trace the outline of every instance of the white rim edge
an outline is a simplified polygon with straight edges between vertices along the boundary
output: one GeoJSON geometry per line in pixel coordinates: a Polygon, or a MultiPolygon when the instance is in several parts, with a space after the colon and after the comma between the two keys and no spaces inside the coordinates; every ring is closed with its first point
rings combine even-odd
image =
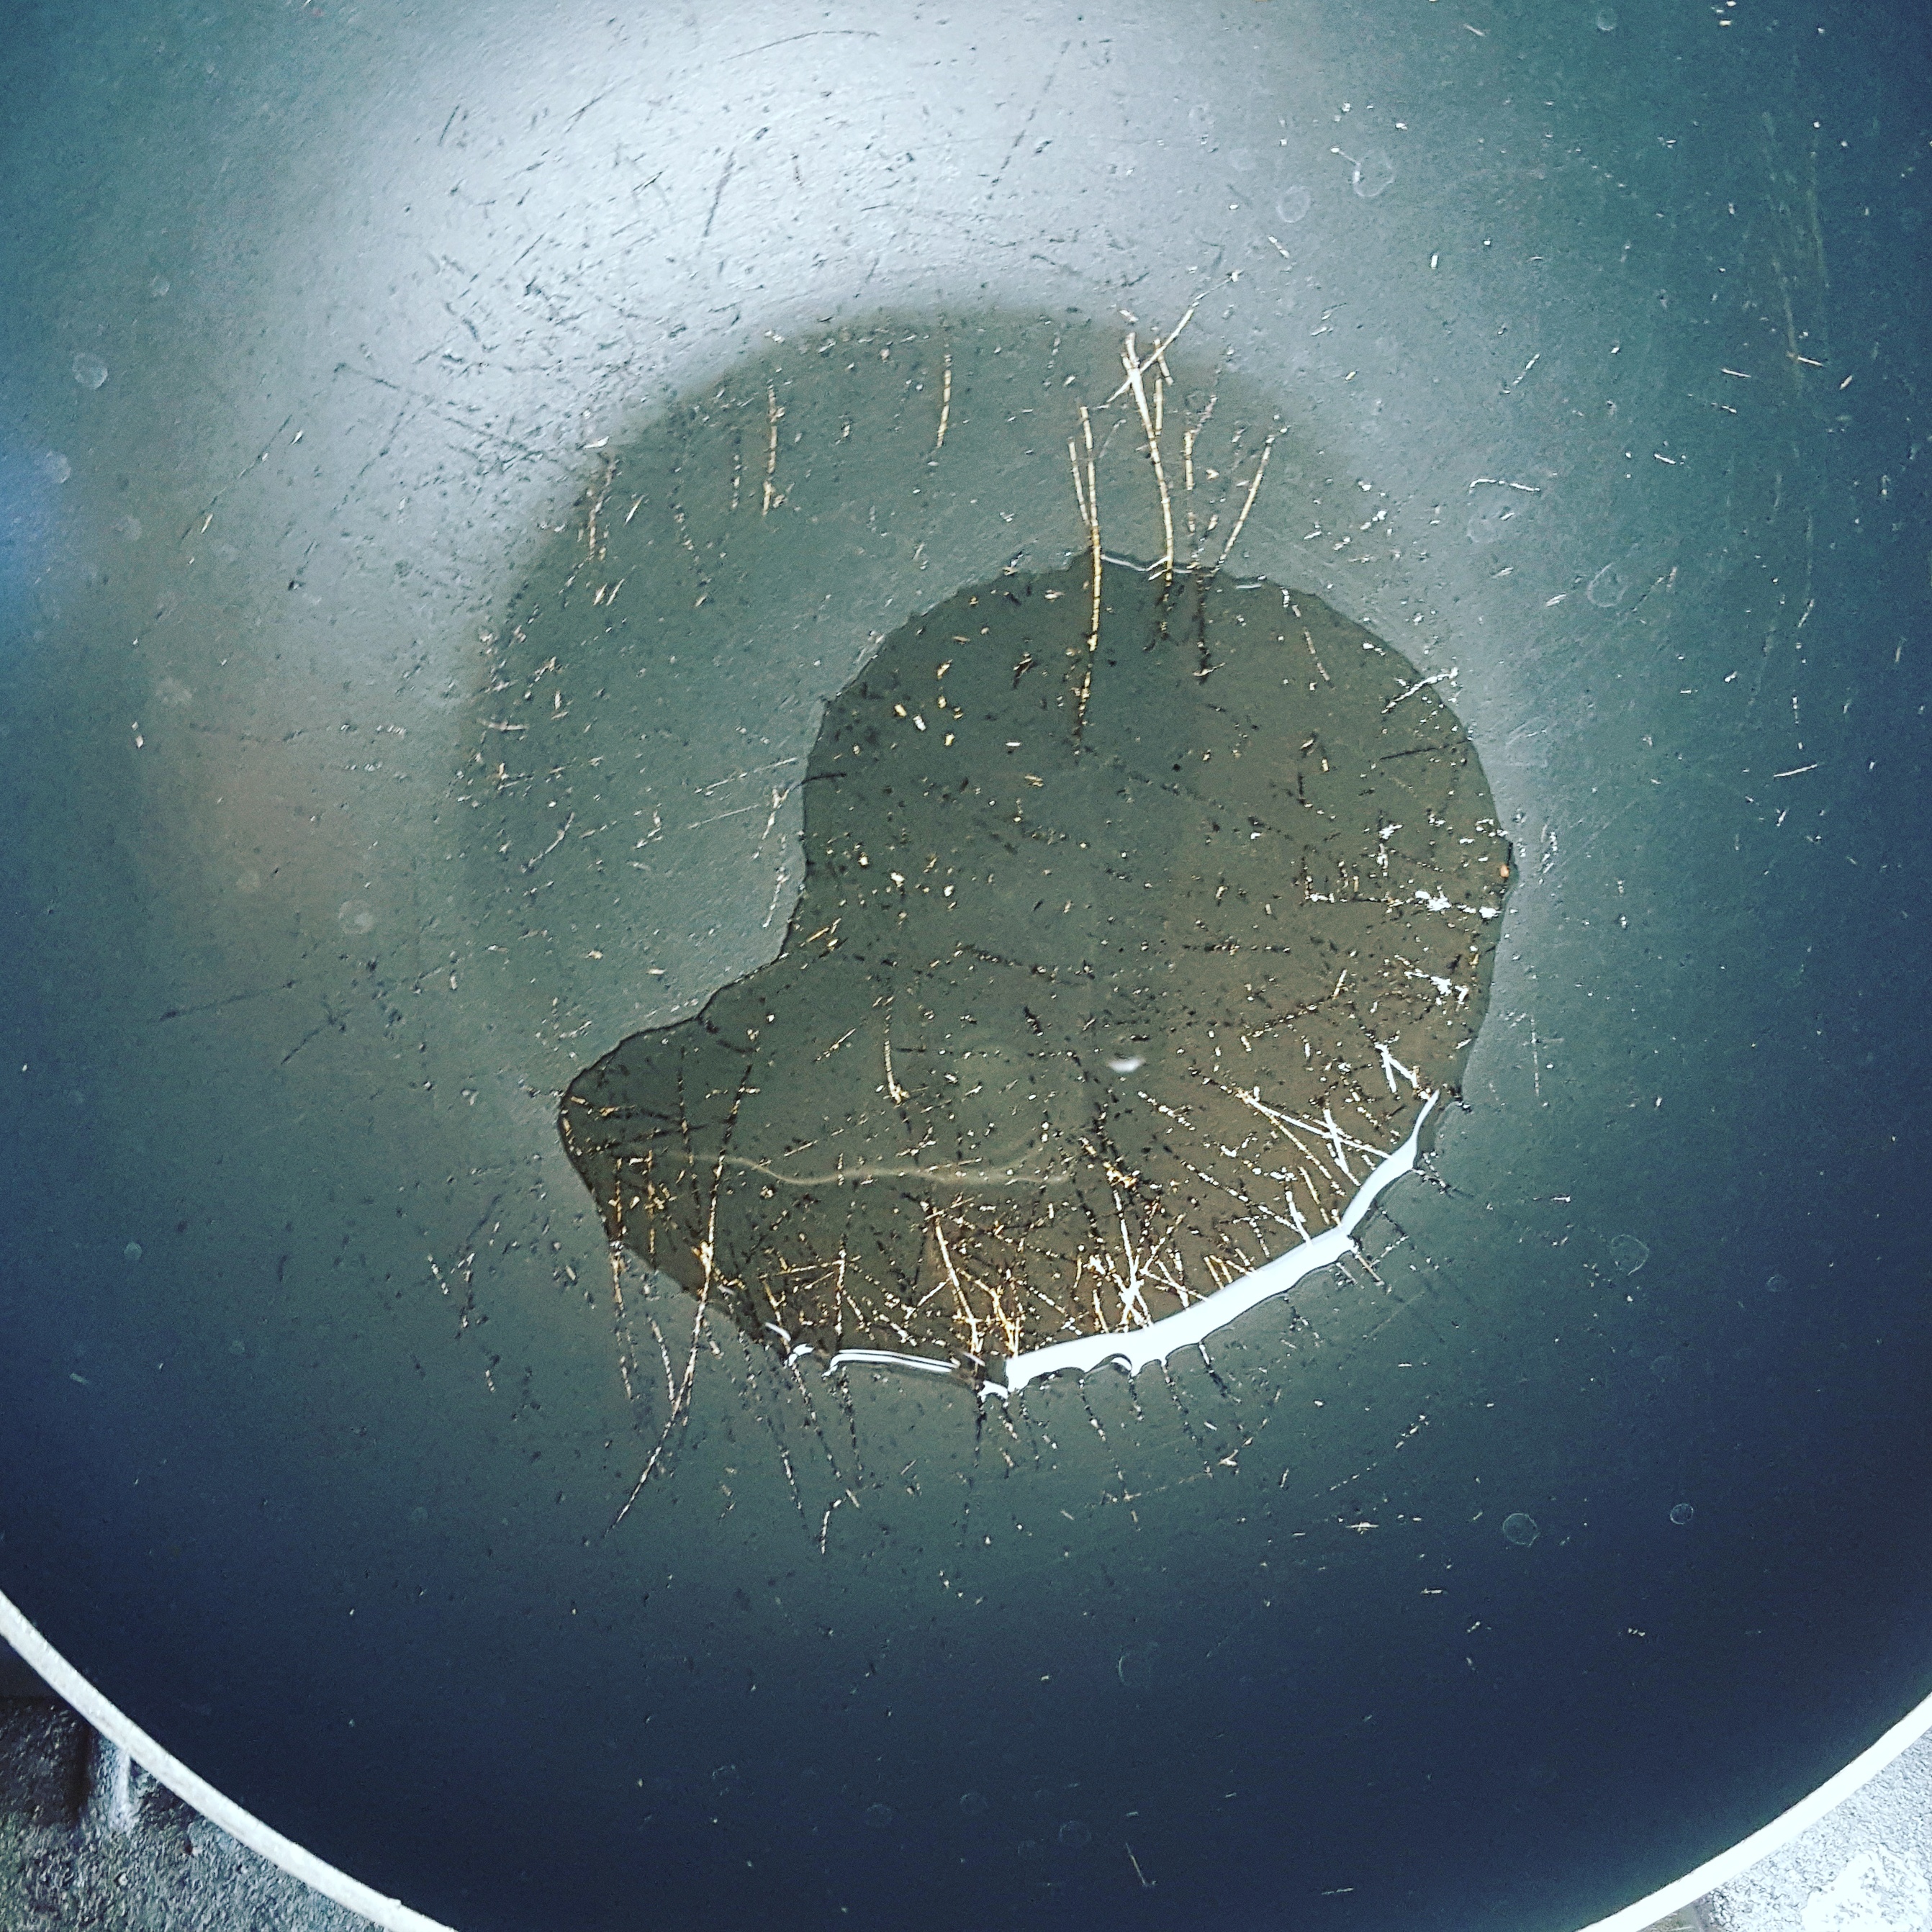
{"type": "Polygon", "coordinates": [[[1423,1129],[1441,1096],[1429,1092],[1406,1140],[1376,1162],[1335,1223],[1182,1310],[1136,1329],[1106,1332],[1046,1346],[1006,1360],[1005,1383],[985,1382],[980,1399],[1009,1401],[1030,1383],[1067,1370],[1087,1375],[1104,1366],[1117,1366],[1133,1376],[1155,1360],[1164,1362],[1182,1348],[1197,1346],[1254,1306],[1286,1294],[1305,1278],[1356,1252],[1353,1235],[1388,1186],[1415,1167],[1423,1129]]]}
{"type": "MultiPolygon", "coordinates": [[[[950,1360],[922,1358],[894,1352],[862,1348],[842,1349],[830,1357],[825,1368],[827,1374],[849,1363],[910,1370],[944,1376],[952,1374],[956,1365],[950,1360]]],[[[799,1351],[796,1349],[788,1360],[794,1359],[799,1351]]],[[[808,1345],[800,1345],[800,1348],[808,1352],[808,1345]]]]}
{"type": "MultiPolygon", "coordinates": [[[[1100,1333],[1023,1352],[1005,1360],[1006,1382],[988,1380],[980,1388],[980,1400],[1010,1402],[1030,1383],[1070,1371],[1084,1377],[1104,1366],[1115,1366],[1132,1377],[1154,1360],[1165,1361],[1183,1348],[1198,1346],[1256,1306],[1285,1294],[1305,1278],[1354,1252],[1354,1233],[1390,1184],[1415,1167],[1422,1130],[1441,1095],[1430,1091],[1406,1140],[1380,1157],[1335,1223],[1186,1307],[1138,1328],[1100,1333]]],[[[882,1350],[853,1348],[838,1351],[826,1362],[826,1373],[850,1363],[950,1375],[956,1363],[882,1350]]],[[[801,1342],[785,1358],[788,1367],[812,1349],[801,1342]]]]}
{"type": "Polygon", "coordinates": [[[316,1892],[392,1932],[454,1932],[454,1929],[371,1888],[284,1836],[226,1797],[160,1745],[108,1700],[59,1654],[5,1594],[0,1592],[0,1634],[40,1677],[102,1736],[118,1745],[154,1778],[233,1838],[316,1892]]]}
{"type": "Polygon", "coordinates": [[[1580,1929],[1578,1932],[1645,1932],[1658,1921],[1706,1896],[1786,1846],[1880,1773],[1932,1728],[1932,1696],[1927,1697],[1886,1731],[1876,1741],[1804,1798],[1732,1846],[1645,1898],[1580,1929]]]}
{"type": "MultiPolygon", "coordinates": [[[[454,1929],[373,1889],[286,1838],[223,1795],[140,1729],[60,1655],[4,1593],[0,1592],[0,1633],[32,1669],[100,1733],[121,1747],[152,1775],[232,1837],[314,1890],[392,1932],[455,1932],[454,1929]]],[[[1932,1696],[1927,1697],[1814,1792],[1732,1846],[1642,1899],[1579,1929],[1579,1932],[1645,1932],[1658,1921],[1708,1895],[1788,1844],[1886,1768],[1932,1728],[1932,1696]]]]}

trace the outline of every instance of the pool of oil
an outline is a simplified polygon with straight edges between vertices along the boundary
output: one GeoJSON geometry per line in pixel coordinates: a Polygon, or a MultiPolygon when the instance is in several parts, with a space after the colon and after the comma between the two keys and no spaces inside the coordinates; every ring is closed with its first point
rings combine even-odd
{"type": "Polygon", "coordinates": [[[804,771],[806,873],[779,956],[676,1024],[633,1035],[572,1083],[560,1126],[611,1237],[788,1358],[880,1351],[1003,1384],[1004,1362],[1072,1337],[1150,1327],[1333,1226],[1370,1168],[1403,1140],[1426,1098],[1452,1084],[1483,1015],[1508,851],[1474,750],[1420,671],[1310,594],[1186,568],[1082,563],[1054,574],[1004,576],[961,592],[896,634],[830,705],[804,771]]]}

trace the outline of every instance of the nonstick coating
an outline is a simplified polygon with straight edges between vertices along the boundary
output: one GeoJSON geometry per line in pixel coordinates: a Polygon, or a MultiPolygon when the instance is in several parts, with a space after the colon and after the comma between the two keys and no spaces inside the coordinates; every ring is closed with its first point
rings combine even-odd
{"type": "MultiPolygon", "coordinates": [[[[454,1926],[1577,1926],[1640,1898],[1774,1816],[1932,1690],[1926,1605],[1925,478],[1928,70],[1912,10],[1576,3],[906,7],[116,4],[11,10],[4,31],[0,573],[8,1196],[0,1268],[0,1587],[106,1694],[216,1787],[356,1876],[454,1926]],[[1478,749],[1515,859],[1487,1016],[1429,1156],[1364,1230],[1364,1257],[1167,1368],[1036,1384],[1006,1418],[934,1378],[793,1378],[730,1328],[694,1335],[688,1297],[622,1276],[555,1130],[558,1094],[639,1026],[682,1017],[776,950],[800,804],[784,773],[880,638],[1003,569],[1060,570],[1084,542],[1066,448],[1133,330],[1143,346],[1194,307],[1173,394],[1274,444],[1228,572],[1308,590],[1432,674],[1478,749]],[[602,482],[691,496],[620,602],[634,655],[591,623],[568,652],[572,699],[631,724],[597,824],[555,813],[532,765],[528,846],[482,842],[472,752],[524,694],[485,688],[517,601],[580,544],[602,482]],[[629,1496],[689,1363],[689,1408],[628,1516],[629,1496]]],[[[1160,552],[1138,426],[1120,415],[1098,484],[1120,555],[1160,552]]]]}

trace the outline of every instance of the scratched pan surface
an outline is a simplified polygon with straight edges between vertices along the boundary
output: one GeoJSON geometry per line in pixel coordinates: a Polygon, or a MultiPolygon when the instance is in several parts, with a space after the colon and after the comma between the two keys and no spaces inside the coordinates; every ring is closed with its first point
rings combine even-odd
{"type": "MultiPolygon", "coordinates": [[[[1923,908],[1926,80],[1905,16],[1580,5],[1243,4],[1222,8],[82,8],[9,16],[0,384],[7,1058],[0,1584],[112,1700],[218,1786],[356,1875],[464,1928],[709,1924],[1576,1925],[1646,1893],[1782,1810],[1932,1689],[1925,1574],[1923,908]],[[1005,568],[1059,569],[1082,541],[1064,442],[1128,328],[1167,328],[1199,297],[1178,378],[1278,440],[1232,570],[1312,592],[1440,680],[1481,758],[1516,858],[1486,1019],[1424,1177],[1399,1184],[1354,1267],[1160,1372],[1042,1384],[982,1433],[956,1384],[781,1378],[734,1330],[711,1331],[661,1469],[613,1527],[664,1426],[692,1350],[691,1301],[632,1273],[620,1324],[601,1226],[556,1136],[555,1098],[585,1065],[770,957],[798,872],[795,761],[878,637],[1005,568]],[[506,622],[584,532],[601,476],[683,423],[691,469],[628,607],[628,658],[591,623],[562,652],[573,694],[635,740],[591,826],[532,797],[526,848],[483,847],[471,780],[506,622]],[[946,356],[960,375],[945,449],[935,429],[946,356]]],[[[1126,436],[1100,482],[1126,554],[1154,554],[1154,500],[1126,436]]]]}

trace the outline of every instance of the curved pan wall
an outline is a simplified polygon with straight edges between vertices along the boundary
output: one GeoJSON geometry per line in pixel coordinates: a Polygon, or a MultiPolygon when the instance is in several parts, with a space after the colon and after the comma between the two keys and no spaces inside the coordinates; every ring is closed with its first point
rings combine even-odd
{"type": "Polygon", "coordinates": [[[1798,1802],[1925,1696],[1924,1042],[1916,959],[1924,890],[1923,81],[1896,25],[1642,8],[821,8],[89,9],[9,28],[0,598],[9,1203],[0,1268],[0,1586],[57,1650],[161,1747],[292,1842],[451,1925],[969,1923],[1221,1924],[1256,1913],[1385,1927],[1581,1924],[1667,1883],[1798,1802]],[[799,789],[826,704],[899,627],[1004,572],[1077,572],[1089,532],[1066,451],[1087,403],[1108,554],[1157,560],[1165,538],[1138,413],[1109,398],[1130,332],[1143,351],[1191,311],[1163,404],[1228,440],[1214,486],[1260,481],[1225,570],[1305,592],[1404,654],[1476,748],[1511,855],[1486,1016],[1418,1162],[1356,1229],[1356,1252],[1162,1367],[1047,1377],[988,1407],[962,1380],[794,1363],[620,1254],[557,1136],[560,1096],[598,1058],[772,958],[802,875],[799,789]],[[556,682],[492,688],[535,591],[639,472],[668,562],[561,637],[556,682]],[[614,766],[513,762],[594,721],[614,766]]]}

